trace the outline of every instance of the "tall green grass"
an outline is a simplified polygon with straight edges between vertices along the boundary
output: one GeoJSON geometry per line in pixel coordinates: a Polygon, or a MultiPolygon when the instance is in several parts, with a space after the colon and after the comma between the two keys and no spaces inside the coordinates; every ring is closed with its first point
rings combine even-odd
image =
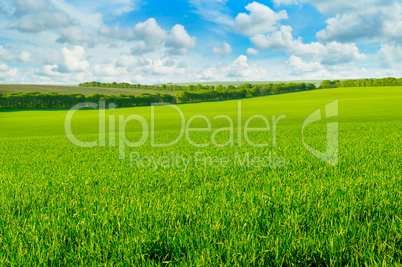
{"type": "MultiPolygon", "coordinates": [[[[66,111],[28,111],[0,113],[0,221],[0,264],[14,266],[75,265],[140,265],[147,266],[174,265],[213,266],[217,265],[236,266],[273,266],[294,265],[298,266],[345,265],[400,265],[402,256],[402,224],[401,135],[402,129],[401,88],[361,88],[333,89],[242,100],[243,120],[254,114],[262,114],[266,116],[286,114],[287,118],[279,123],[277,147],[258,148],[247,145],[222,148],[211,147],[197,148],[190,145],[183,139],[176,146],[158,149],[151,147],[149,142],[138,148],[128,148],[128,153],[135,152],[145,156],[164,156],[173,153],[191,157],[196,151],[211,155],[234,157],[235,153],[262,156],[274,152],[286,159],[286,168],[218,167],[190,165],[186,172],[179,168],[146,168],[130,167],[130,159],[119,160],[118,147],[79,148],[70,143],[64,135],[63,123],[66,111]],[[301,126],[305,118],[315,110],[339,98],[339,118],[339,165],[334,167],[317,159],[304,148],[301,141],[301,126]]],[[[204,114],[210,118],[219,114],[227,114],[237,121],[237,101],[217,102],[180,105],[187,118],[195,114],[204,114]]],[[[97,110],[84,110],[78,112],[73,121],[73,130],[81,140],[97,140],[97,110]]],[[[178,135],[177,115],[170,107],[157,107],[157,138],[170,140],[178,135]]],[[[324,122],[306,128],[306,140],[310,145],[322,150],[325,146],[325,127],[324,122]]],[[[124,115],[139,114],[149,119],[149,107],[107,111],[107,115],[124,115]]],[[[129,126],[128,137],[134,140],[141,135],[135,123],[129,126]]],[[[199,142],[210,139],[210,133],[191,133],[192,138],[199,142]]],[[[269,140],[270,134],[258,133],[253,136],[254,140],[269,140]]],[[[226,127],[224,122],[214,121],[213,128],[226,127]]],[[[223,143],[227,137],[224,133],[217,137],[223,143]]]]}

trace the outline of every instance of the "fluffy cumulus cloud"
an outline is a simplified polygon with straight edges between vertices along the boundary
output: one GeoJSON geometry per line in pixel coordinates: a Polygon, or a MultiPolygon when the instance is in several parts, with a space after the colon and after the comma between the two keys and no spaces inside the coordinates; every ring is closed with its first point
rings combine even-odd
{"type": "Polygon", "coordinates": [[[196,46],[196,37],[190,35],[183,25],[177,24],[169,30],[165,30],[158,23],[155,18],[150,18],[143,22],[139,22],[132,28],[126,27],[122,27],[118,24],[110,26],[104,24],[100,25],[96,32],[85,32],[83,26],[77,25],[68,27],[63,30],[56,42],[64,44],[97,46],[95,45],[116,41],[120,41],[127,42],[127,44],[131,45],[131,53],[135,55],[141,55],[153,52],[164,51],[172,55],[185,54],[196,46]]]}
{"type": "Polygon", "coordinates": [[[342,64],[352,62],[352,61],[364,59],[364,55],[360,53],[358,47],[354,44],[351,43],[345,44],[335,42],[331,42],[325,45],[319,42],[315,42],[304,44],[301,38],[295,39],[292,34],[292,28],[289,26],[281,26],[280,30],[267,35],[259,34],[252,37],[251,40],[257,47],[264,49],[282,50],[291,55],[298,56],[313,56],[321,63],[325,65],[342,64]]]}
{"type": "Polygon", "coordinates": [[[295,56],[291,56],[287,62],[290,68],[292,69],[293,73],[298,74],[309,72],[315,72],[320,71],[320,72],[324,70],[324,67],[317,61],[309,62],[305,62],[299,57],[295,56]]]}
{"type": "Polygon", "coordinates": [[[353,1],[343,0],[332,1],[310,0],[275,0],[276,4],[280,5],[306,3],[311,4],[317,8],[323,14],[330,16],[326,21],[327,27],[317,33],[317,38],[322,41],[354,42],[363,38],[367,38],[376,40],[380,39],[393,40],[397,39],[402,41],[402,34],[400,30],[402,26],[401,8],[401,4],[399,0],[357,0],[353,1]]]}
{"type": "Polygon", "coordinates": [[[0,63],[0,80],[12,78],[16,77],[18,72],[17,69],[10,69],[9,66],[4,63],[0,63]]]}
{"type": "MultiPolygon", "coordinates": [[[[299,57],[295,56],[291,56],[287,62],[287,64],[291,71],[291,75],[296,78],[301,79],[315,79],[319,80],[326,79],[339,79],[340,76],[344,79],[354,79],[358,77],[367,77],[367,72],[364,68],[360,68],[353,64],[349,64],[345,66],[341,65],[336,65],[326,66],[317,61],[306,61],[299,57]]],[[[385,74],[382,74],[383,77],[385,74]]]]}
{"type": "Polygon", "coordinates": [[[136,35],[133,29],[125,28],[121,28],[118,24],[113,27],[108,27],[110,26],[104,25],[100,26],[98,33],[102,36],[113,39],[127,40],[128,41],[135,39],[136,35]]]}
{"type": "Polygon", "coordinates": [[[374,38],[380,36],[384,27],[384,23],[385,21],[382,14],[377,14],[377,12],[369,14],[366,11],[364,14],[356,13],[340,15],[339,14],[334,17],[328,19],[326,22],[329,25],[324,29],[317,33],[317,38],[322,41],[332,41],[349,42],[353,42],[361,38],[374,38]]]}
{"type": "Polygon", "coordinates": [[[94,66],[94,74],[98,76],[114,77],[123,75],[127,73],[127,72],[126,68],[122,67],[117,67],[116,64],[110,63],[108,64],[98,64],[94,66]]]}
{"type": "Polygon", "coordinates": [[[28,63],[31,59],[31,53],[27,51],[22,51],[20,55],[16,58],[21,62],[28,63]]]}
{"type": "Polygon", "coordinates": [[[90,66],[89,62],[85,58],[85,54],[84,47],[80,46],[75,46],[72,50],[65,47],[61,49],[59,53],[55,53],[50,57],[52,57],[51,64],[46,64],[41,70],[41,74],[56,75],[63,73],[72,73],[83,72],[87,70],[90,66]]]}
{"type": "Polygon", "coordinates": [[[216,81],[228,79],[231,80],[241,79],[242,80],[252,80],[250,79],[259,80],[263,80],[268,78],[269,76],[265,68],[249,63],[248,59],[245,55],[241,55],[231,64],[227,65],[219,63],[215,66],[207,69],[203,71],[201,75],[197,75],[197,79],[209,81],[208,80],[216,81]]]}
{"type": "Polygon", "coordinates": [[[287,5],[292,4],[307,3],[311,4],[317,8],[321,12],[327,15],[334,15],[339,13],[359,10],[366,9],[369,7],[375,7],[379,8],[392,5],[398,1],[396,0],[356,0],[352,1],[348,0],[335,0],[337,1],[329,0],[274,0],[275,3],[279,5],[287,5]]]}
{"type": "Polygon", "coordinates": [[[148,65],[149,63],[150,62],[146,59],[140,56],[128,55],[121,55],[117,62],[116,61],[116,66],[121,67],[144,67],[148,65]]]}
{"type": "Polygon", "coordinates": [[[257,49],[253,48],[248,48],[246,52],[248,55],[259,55],[259,51],[257,49]]]}
{"type": "Polygon", "coordinates": [[[219,47],[213,46],[212,51],[213,54],[219,55],[223,56],[229,54],[233,51],[231,47],[228,43],[224,42],[222,45],[222,47],[219,47]]]}
{"type": "Polygon", "coordinates": [[[139,23],[135,25],[134,30],[135,34],[141,39],[148,42],[156,42],[161,41],[165,39],[167,35],[166,31],[161,28],[153,17],[147,20],[147,21],[139,23]]]}
{"type": "Polygon", "coordinates": [[[359,51],[358,47],[354,44],[348,43],[350,44],[344,44],[335,42],[331,42],[325,46],[325,48],[321,54],[318,54],[319,57],[321,57],[321,63],[325,65],[332,65],[343,64],[356,61],[365,59],[367,57],[359,51]]]}
{"type": "Polygon", "coordinates": [[[11,61],[14,57],[9,51],[2,46],[0,46],[0,62],[1,60],[4,61],[11,61]]]}
{"type": "Polygon", "coordinates": [[[64,12],[54,7],[51,1],[45,0],[15,0],[15,12],[14,14],[16,18],[18,18],[16,23],[12,27],[21,31],[26,32],[38,32],[60,28],[68,26],[73,23],[69,16],[64,12]]]}
{"type": "Polygon", "coordinates": [[[153,75],[180,75],[185,73],[186,72],[185,68],[186,66],[182,64],[180,64],[173,59],[169,58],[160,58],[162,59],[150,60],[149,59],[149,64],[145,67],[145,71],[153,75]]]}
{"type": "Polygon", "coordinates": [[[382,44],[379,53],[379,61],[381,65],[388,67],[399,67],[399,69],[402,65],[402,45],[392,44],[382,44]]]}
{"type": "Polygon", "coordinates": [[[138,40],[140,41],[133,42],[132,45],[131,50],[131,54],[136,55],[141,55],[155,51],[159,50],[157,49],[162,49],[162,44],[160,43],[148,43],[142,40],[138,40]]]}
{"type": "Polygon", "coordinates": [[[257,34],[271,32],[277,29],[279,20],[288,18],[287,12],[283,10],[277,13],[276,13],[269,7],[259,3],[255,2],[249,4],[245,7],[251,14],[242,13],[238,14],[235,19],[234,29],[235,31],[247,36],[251,36],[257,34]]]}
{"type": "Polygon", "coordinates": [[[266,35],[264,34],[257,34],[249,39],[259,48],[266,49],[270,49],[285,50],[288,54],[303,55],[313,55],[322,52],[324,49],[324,45],[320,43],[316,42],[304,45],[301,38],[294,39],[292,35],[292,26],[281,26],[280,30],[274,32],[266,35]]]}
{"type": "MultiPolygon", "coordinates": [[[[101,26],[98,31],[101,37],[116,40],[130,41],[131,47],[131,53],[134,55],[140,55],[153,52],[161,51],[165,51],[169,54],[185,54],[196,46],[196,37],[190,35],[182,24],[177,24],[169,30],[163,29],[158,23],[155,18],[151,18],[145,21],[137,23],[132,29],[128,28],[123,28],[118,25],[111,27],[104,25],[101,26]]],[[[103,40],[100,38],[89,38],[95,42],[99,42],[96,40],[103,40]]]]}
{"type": "Polygon", "coordinates": [[[91,35],[83,31],[83,28],[79,26],[72,26],[65,29],[61,32],[60,36],[56,41],[56,42],[64,44],[66,43],[75,45],[79,45],[88,44],[93,45],[99,43],[102,39],[99,37],[95,35],[91,35]]]}
{"type": "Polygon", "coordinates": [[[75,49],[70,50],[64,47],[61,51],[63,55],[64,60],[63,65],[62,63],[59,68],[61,71],[72,72],[86,71],[89,67],[89,62],[85,60],[83,60],[85,52],[84,53],[84,48],[81,46],[77,46],[73,48],[75,49]]]}
{"type": "Polygon", "coordinates": [[[177,24],[171,29],[168,39],[166,41],[166,45],[168,48],[169,53],[176,54],[184,54],[188,52],[188,50],[194,48],[196,45],[196,37],[192,37],[188,34],[183,25],[177,24]]]}

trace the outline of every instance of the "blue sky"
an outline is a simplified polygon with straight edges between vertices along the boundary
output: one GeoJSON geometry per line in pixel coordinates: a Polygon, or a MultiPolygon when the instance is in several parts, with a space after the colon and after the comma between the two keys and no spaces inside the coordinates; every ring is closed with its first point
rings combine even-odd
{"type": "Polygon", "coordinates": [[[144,0],[90,0],[86,1],[70,0],[0,0],[0,83],[74,84],[85,81],[122,82],[149,84],[174,82],[286,80],[335,79],[394,76],[401,77],[402,57],[402,3],[398,0],[283,0],[261,1],[205,0],[174,0],[170,1],[144,0]]]}

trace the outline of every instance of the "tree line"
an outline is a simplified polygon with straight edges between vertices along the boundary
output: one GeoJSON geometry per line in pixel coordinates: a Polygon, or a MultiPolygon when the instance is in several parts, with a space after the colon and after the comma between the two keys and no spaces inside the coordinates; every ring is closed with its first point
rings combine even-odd
{"type": "Polygon", "coordinates": [[[205,101],[218,100],[237,99],[241,98],[269,95],[285,93],[292,92],[303,91],[316,89],[315,84],[295,83],[291,83],[287,84],[283,83],[276,84],[254,85],[247,83],[237,87],[230,85],[226,87],[219,85],[213,90],[184,91],[177,92],[175,96],[178,103],[188,102],[205,101]]]}
{"type": "Polygon", "coordinates": [[[315,85],[310,83],[304,84],[306,83],[294,83],[284,84],[286,83],[259,85],[252,85],[248,83],[236,87],[232,85],[225,86],[221,85],[216,86],[210,85],[179,85],[173,84],[151,85],[132,84],[126,83],[118,83],[114,82],[110,83],[103,83],[95,81],[90,82],[85,82],[78,85],[80,87],[85,87],[118,88],[129,88],[147,90],[155,90],[178,91],[200,91],[204,90],[211,91],[230,91],[240,89],[250,90],[250,89],[254,88],[254,90],[259,89],[266,90],[280,88],[287,88],[297,90],[305,90],[316,89],[315,85]]]}
{"type": "Polygon", "coordinates": [[[110,83],[103,83],[95,81],[91,81],[93,82],[89,82],[79,83],[78,86],[81,87],[90,87],[113,88],[124,88],[128,89],[130,88],[134,89],[149,90],[154,90],[177,91],[188,91],[209,90],[214,90],[214,86],[202,85],[187,85],[189,86],[172,84],[152,85],[133,84],[122,82],[124,83],[118,83],[114,82],[110,83]]]}
{"type": "Polygon", "coordinates": [[[323,80],[319,88],[328,88],[349,87],[360,87],[381,86],[402,86],[402,78],[397,79],[392,77],[387,77],[389,78],[376,79],[370,78],[372,79],[355,79],[357,80],[351,79],[342,81],[338,80],[331,81],[329,80],[323,80]]]}
{"type": "Polygon", "coordinates": [[[122,94],[114,95],[92,94],[87,96],[80,94],[72,93],[74,94],[60,94],[52,92],[51,93],[29,92],[22,93],[14,93],[0,94],[0,108],[6,109],[47,108],[70,108],[77,104],[85,102],[95,102],[104,101],[108,104],[113,102],[118,107],[146,106],[155,103],[173,103],[177,100],[173,95],[156,93],[151,95],[151,94],[146,93],[138,95],[124,95],[122,94]]]}
{"type": "Polygon", "coordinates": [[[178,91],[174,96],[170,94],[162,94],[157,92],[152,94],[147,93],[143,93],[139,95],[127,95],[121,94],[113,95],[93,94],[86,96],[82,94],[75,93],[71,94],[59,94],[54,92],[48,93],[33,92],[15,93],[0,94],[0,108],[6,109],[47,108],[70,108],[77,104],[85,102],[94,102],[105,101],[106,104],[113,103],[118,107],[148,106],[154,103],[179,103],[207,101],[235,99],[283,93],[310,90],[315,89],[315,85],[302,83],[254,85],[247,83],[238,87],[230,85],[225,87],[220,84],[212,89],[206,89],[187,91],[178,91]]]}

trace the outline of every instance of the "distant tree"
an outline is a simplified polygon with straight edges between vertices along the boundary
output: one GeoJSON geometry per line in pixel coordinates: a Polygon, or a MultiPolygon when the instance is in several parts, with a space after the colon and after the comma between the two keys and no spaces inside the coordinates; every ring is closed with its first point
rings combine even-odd
{"type": "Polygon", "coordinates": [[[216,91],[220,92],[224,90],[224,87],[222,85],[218,85],[217,87],[216,85],[215,91],[216,91]]]}

